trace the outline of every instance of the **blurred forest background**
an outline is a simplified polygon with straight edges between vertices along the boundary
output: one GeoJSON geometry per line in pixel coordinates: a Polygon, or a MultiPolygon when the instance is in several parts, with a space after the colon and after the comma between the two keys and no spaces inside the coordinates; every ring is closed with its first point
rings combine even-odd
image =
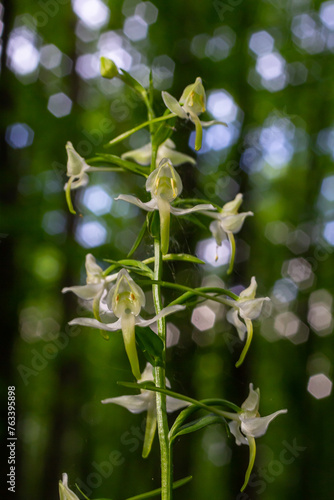
{"type": "MultiPolygon", "coordinates": [[[[228,439],[223,428],[215,426],[183,438],[175,447],[175,479],[193,474],[193,481],[176,492],[174,498],[228,500],[238,499],[287,500],[332,498],[330,483],[334,441],[332,383],[333,338],[334,152],[334,1],[289,0],[158,1],[122,0],[11,0],[0,3],[2,35],[1,71],[2,159],[0,231],[2,328],[1,363],[1,431],[3,444],[6,437],[6,386],[17,385],[17,499],[58,499],[58,479],[67,471],[72,490],[76,481],[90,498],[123,499],[159,486],[158,442],[147,461],[141,459],[141,439],[144,414],[134,416],[121,407],[101,405],[99,400],[124,393],[115,381],[132,379],[120,335],[107,342],[96,331],[86,328],[70,330],[66,322],[82,313],[73,294],[61,295],[62,287],[85,283],[84,256],[91,251],[102,266],[104,258],[122,259],[131,246],[145,215],[138,209],[112,199],[120,193],[141,193],[142,179],[105,173],[91,175],[88,187],[75,192],[74,202],[81,216],[68,214],[63,187],[67,178],[65,144],[69,139],[82,156],[89,157],[114,136],[145,120],[145,108],[135,95],[118,81],[105,81],[99,77],[99,55],[108,56],[147,86],[150,67],[153,71],[157,112],[164,112],[161,90],[167,90],[178,99],[184,87],[201,75],[208,97],[206,118],[227,121],[230,127],[213,126],[205,131],[202,150],[197,155],[197,167],[180,166],[185,196],[210,199],[222,205],[240,191],[244,193],[243,211],[252,210],[256,216],[248,219],[237,239],[236,271],[227,279],[228,248],[223,246],[215,263],[215,244],[208,230],[195,231],[187,220],[173,220],[171,251],[193,251],[208,263],[203,267],[173,265],[166,277],[190,286],[203,282],[223,284],[238,292],[256,275],[260,295],[273,299],[256,323],[254,340],[244,365],[239,370],[233,366],[241,350],[236,331],[225,321],[223,309],[205,303],[182,325],[175,316],[169,323],[171,342],[168,373],[174,390],[196,397],[228,397],[240,405],[248,393],[249,381],[261,389],[260,411],[263,416],[285,407],[290,411],[272,424],[267,434],[258,440],[258,455],[252,483],[243,494],[239,494],[248,460],[248,448],[236,446],[233,438],[228,439]]],[[[174,139],[179,149],[194,156],[193,124],[179,121],[174,139]]],[[[118,155],[148,142],[147,129],[114,148],[118,155]]],[[[141,258],[152,253],[149,238],[136,255],[141,258]]],[[[3,445],[2,478],[8,473],[7,451],[3,445]]]]}

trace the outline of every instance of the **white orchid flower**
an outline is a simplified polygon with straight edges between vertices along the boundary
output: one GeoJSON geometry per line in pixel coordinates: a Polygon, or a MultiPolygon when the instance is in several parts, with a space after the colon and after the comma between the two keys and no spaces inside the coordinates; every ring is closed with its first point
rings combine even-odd
{"type": "Polygon", "coordinates": [[[171,206],[171,202],[177,198],[181,193],[183,188],[182,182],[180,177],[173,166],[172,162],[168,159],[164,158],[159,165],[149,176],[146,182],[146,190],[151,193],[152,199],[148,202],[143,202],[139,199],[131,195],[120,195],[115,199],[126,201],[135,205],[147,211],[151,212],[155,210],[159,210],[160,220],[161,246],[162,255],[168,253],[169,241],[170,213],[177,216],[189,214],[194,212],[207,211],[216,209],[210,204],[203,204],[197,205],[191,208],[183,209],[175,208],[171,206]]]}
{"type": "MultiPolygon", "coordinates": [[[[142,455],[145,459],[149,455],[156,430],[157,421],[156,400],[156,395],[153,391],[141,389],[139,395],[129,395],[105,399],[101,403],[106,404],[111,403],[119,405],[125,408],[135,414],[147,411],[146,429],[142,455]]],[[[179,400],[170,396],[166,396],[166,402],[167,412],[170,413],[189,405],[187,402],[179,400]]],[[[154,381],[153,368],[148,362],[138,382],[139,383],[150,381],[154,381]]],[[[166,377],[166,386],[170,388],[170,383],[166,377]]]]}
{"type": "Polygon", "coordinates": [[[253,334],[253,329],[252,320],[256,319],[260,314],[262,309],[263,303],[270,300],[270,297],[259,298],[255,298],[257,286],[256,278],[252,276],[250,286],[241,292],[237,301],[228,299],[225,301],[234,308],[228,312],[226,317],[228,321],[236,327],[240,340],[244,342],[246,335],[247,337],[246,343],[238,361],[236,364],[237,367],[241,365],[245,357],[251,342],[253,334]],[[241,321],[242,318],[245,322],[241,321]]]}
{"type": "Polygon", "coordinates": [[[93,301],[93,311],[96,318],[99,319],[100,307],[100,301],[105,290],[107,290],[110,282],[116,279],[117,274],[106,276],[103,275],[103,270],[96,262],[95,257],[91,254],[87,254],[85,260],[86,276],[86,285],[78,286],[66,287],[62,289],[62,293],[72,292],[80,298],[89,301],[93,301]]]}
{"type": "MultiPolygon", "coordinates": [[[[170,139],[166,139],[158,148],[156,161],[157,167],[164,158],[169,158],[173,165],[178,166],[184,163],[189,163],[194,164],[197,162],[191,156],[181,153],[175,150],[176,147],[174,142],[170,139]]],[[[124,159],[131,159],[135,161],[141,165],[149,165],[151,161],[152,149],[151,143],[149,143],[138,149],[126,152],[120,156],[124,159]]]]}
{"type": "MultiPolygon", "coordinates": [[[[240,231],[246,217],[254,215],[251,211],[240,213],[238,211],[243,199],[243,195],[240,193],[236,195],[234,200],[225,204],[219,212],[208,212],[206,215],[215,219],[210,225],[210,230],[216,241],[217,247],[222,245],[223,240],[227,237],[231,246],[231,259],[228,274],[232,273],[235,253],[235,244],[234,235],[240,231]]],[[[216,260],[218,260],[218,253],[216,256],[216,260]]]]}
{"type": "Polygon", "coordinates": [[[195,124],[196,130],[195,148],[197,151],[201,148],[202,140],[202,127],[207,127],[216,124],[221,124],[227,126],[226,123],[214,120],[207,122],[201,122],[197,116],[206,111],[206,94],[200,77],[197,77],[195,83],[189,85],[185,88],[179,101],[178,101],[167,92],[163,91],[162,96],[164,103],[169,110],[180,118],[188,120],[189,119],[195,124]]]}
{"type": "Polygon", "coordinates": [[[245,482],[241,490],[242,491],[247,485],[255,459],[256,449],[255,439],[265,434],[270,423],[273,420],[280,414],[285,414],[289,410],[285,409],[277,411],[265,417],[261,417],[258,411],[260,398],[260,393],[259,389],[253,390],[253,384],[250,384],[249,389],[249,395],[242,405],[240,412],[236,414],[224,412],[226,417],[231,419],[231,422],[228,424],[231,432],[235,438],[237,445],[245,444],[249,446],[250,449],[249,464],[246,474],[245,482]]]}
{"type": "Polygon", "coordinates": [[[68,476],[65,472],[62,475],[62,481],[59,481],[59,494],[60,500],[79,500],[78,496],[71,490],[69,489],[68,484],[68,476]]]}
{"type": "Polygon", "coordinates": [[[178,311],[182,310],[186,307],[177,305],[168,307],[161,310],[159,314],[148,320],[145,320],[139,316],[141,309],[145,304],[145,296],[143,291],[134,281],[124,268],[118,274],[116,284],[109,290],[106,300],[108,305],[118,320],[112,323],[103,323],[95,319],[89,318],[76,318],[69,322],[70,325],[80,325],[92,327],[109,332],[122,331],[125,348],[131,367],[133,375],[138,379],[141,377],[136,347],[135,334],[135,325],[142,327],[150,326],[161,318],[178,311]]]}
{"type": "Polygon", "coordinates": [[[68,182],[64,186],[66,197],[67,202],[70,212],[74,214],[76,213],[74,209],[72,204],[70,191],[88,185],[89,179],[87,172],[93,172],[107,171],[110,169],[103,167],[93,167],[87,164],[85,160],[80,156],[74,148],[71,142],[67,141],[66,148],[68,158],[67,163],[67,175],[69,178],[68,182]]]}

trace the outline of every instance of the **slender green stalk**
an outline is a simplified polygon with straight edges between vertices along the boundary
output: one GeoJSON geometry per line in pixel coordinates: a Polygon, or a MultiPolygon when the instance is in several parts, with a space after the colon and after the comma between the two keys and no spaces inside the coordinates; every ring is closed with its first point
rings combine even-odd
{"type": "Polygon", "coordinates": [[[118,136],[105,145],[105,147],[107,147],[112,146],[125,139],[139,130],[148,126],[151,124],[160,122],[168,120],[172,118],[175,118],[175,114],[171,113],[171,114],[160,116],[162,117],[155,118],[151,120],[149,120],[129,130],[118,136]]]}
{"type": "MultiPolygon", "coordinates": [[[[161,500],[171,500],[172,496],[172,469],[170,449],[168,435],[169,431],[167,418],[166,399],[166,395],[161,393],[156,393],[156,399],[157,419],[161,458],[161,500]]],[[[160,245],[160,241],[155,238],[154,243],[155,264],[154,267],[154,276],[155,280],[160,280],[162,273],[162,257],[160,245]]],[[[163,361],[163,367],[155,367],[154,374],[154,380],[156,387],[166,389],[165,380],[165,348],[164,346],[163,361]]],[[[161,296],[160,285],[154,284],[152,287],[155,309],[157,314],[162,310],[162,300],[161,296]]],[[[166,330],[165,318],[158,320],[158,334],[166,347],[166,330]]]]}

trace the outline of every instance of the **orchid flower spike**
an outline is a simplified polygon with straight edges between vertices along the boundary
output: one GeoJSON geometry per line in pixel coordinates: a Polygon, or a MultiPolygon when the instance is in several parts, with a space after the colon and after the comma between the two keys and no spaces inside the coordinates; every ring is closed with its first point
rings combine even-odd
{"type": "MultiPolygon", "coordinates": [[[[157,422],[156,395],[153,391],[141,389],[139,395],[128,395],[106,399],[101,402],[104,404],[113,403],[121,406],[133,413],[140,413],[147,410],[146,428],[142,455],[144,459],[149,455],[155,434],[157,422]]],[[[170,413],[189,405],[189,403],[177,399],[170,396],[166,397],[167,412],[170,413]]],[[[148,362],[146,367],[139,380],[138,383],[149,381],[154,381],[153,368],[148,362]]],[[[166,386],[170,387],[169,379],[166,379],[166,386]]]]}
{"type": "MultiPolygon", "coordinates": [[[[176,147],[174,142],[169,138],[158,147],[156,165],[158,166],[163,158],[168,158],[172,162],[174,166],[178,166],[184,163],[190,163],[194,165],[196,163],[194,159],[190,156],[182,153],[175,150],[176,147]]],[[[135,161],[141,165],[149,165],[151,161],[152,147],[151,143],[149,143],[138,149],[127,152],[121,155],[123,159],[130,159],[135,161]]]]}
{"type": "Polygon", "coordinates": [[[68,158],[67,163],[67,175],[69,178],[68,182],[64,186],[68,208],[72,214],[76,214],[72,204],[70,191],[87,185],[89,181],[89,178],[87,172],[105,170],[98,167],[92,167],[87,164],[84,159],[77,152],[74,148],[71,142],[67,141],[66,148],[68,158]]]}
{"type": "Polygon", "coordinates": [[[241,292],[237,301],[226,299],[226,301],[234,308],[227,313],[227,320],[236,327],[241,341],[244,341],[246,336],[246,342],[239,359],[236,365],[237,367],[241,365],[248,351],[253,335],[253,329],[252,320],[256,319],[260,314],[262,309],[263,303],[270,300],[270,297],[259,298],[255,298],[257,286],[256,278],[252,276],[250,286],[241,292]],[[242,318],[245,322],[241,321],[242,318]]]}
{"type": "Polygon", "coordinates": [[[248,445],[250,450],[249,463],[246,473],[244,485],[242,486],[241,491],[243,491],[247,485],[255,460],[256,450],[255,439],[265,434],[270,423],[273,420],[280,414],[285,414],[289,410],[285,409],[277,411],[265,417],[261,417],[258,411],[260,399],[260,393],[259,389],[253,390],[253,384],[249,384],[249,394],[247,398],[241,406],[241,412],[235,415],[230,414],[231,422],[228,424],[231,432],[235,438],[237,445],[245,444],[248,445]]]}
{"type": "Polygon", "coordinates": [[[68,476],[65,472],[62,475],[62,481],[59,481],[59,494],[60,500],[79,500],[78,496],[68,487],[68,476]]]}
{"type": "Polygon", "coordinates": [[[134,281],[124,268],[118,274],[116,284],[109,290],[106,300],[108,305],[118,320],[112,323],[103,323],[95,319],[89,318],[76,318],[68,323],[73,326],[74,324],[93,327],[110,332],[122,331],[125,348],[131,367],[133,375],[138,379],[141,377],[136,347],[135,334],[135,325],[143,327],[149,326],[157,321],[161,318],[178,311],[182,310],[186,307],[178,305],[167,307],[161,310],[159,314],[148,320],[145,320],[139,316],[141,309],[145,304],[145,296],[143,291],[134,281]]]}
{"type": "MultiPolygon", "coordinates": [[[[231,259],[228,274],[232,273],[235,254],[235,244],[234,235],[240,231],[246,217],[254,215],[251,211],[240,213],[238,211],[243,199],[243,195],[240,193],[236,195],[234,200],[225,204],[219,212],[208,212],[206,215],[215,219],[210,225],[210,230],[216,241],[217,247],[222,245],[224,239],[228,238],[231,246],[231,259]]],[[[216,256],[216,260],[218,260],[218,253],[216,256]]]]}
{"type": "Polygon", "coordinates": [[[189,118],[194,124],[196,129],[195,150],[200,150],[202,143],[202,127],[207,127],[215,124],[219,124],[227,126],[226,123],[214,120],[207,122],[201,122],[197,116],[206,111],[206,94],[200,77],[197,77],[195,83],[189,85],[185,88],[179,101],[178,101],[167,92],[163,91],[162,94],[162,98],[166,106],[169,110],[180,118],[188,120],[189,118]]]}
{"type": "Polygon", "coordinates": [[[103,270],[96,262],[95,257],[91,254],[87,254],[85,262],[86,274],[86,285],[78,286],[66,287],[62,289],[62,293],[72,292],[80,298],[89,301],[93,301],[93,312],[96,319],[100,319],[100,301],[103,295],[104,291],[108,289],[109,283],[117,278],[117,274],[106,276],[103,275],[103,270]]]}
{"type": "Polygon", "coordinates": [[[160,220],[161,250],[164,256],[168,251],[169,243],[170,213],[177,216],[184,215],[195,212],[205,211],[216,209],[210,204],[203,204],[197,205],[191,208],[183,209],[175,208],[171,206],[171,202],[177,198],[181,193],[183,188],[181,179],[170,160],[165,157],[159,165],[149,176],[146,182],[146,190],[151,193],[152,199],[148,202],[144,203],[139,199],[130,195],[120,195],[115,200],[122,200],[134,204],[143,209],[150,212],[155,210],[159,210],[160,220]]]}

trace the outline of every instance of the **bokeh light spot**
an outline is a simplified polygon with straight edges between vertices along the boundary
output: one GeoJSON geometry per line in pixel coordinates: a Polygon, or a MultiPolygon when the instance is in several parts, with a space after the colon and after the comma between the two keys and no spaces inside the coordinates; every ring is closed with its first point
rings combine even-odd
{"type": "Polygon", "coordinates": [[[48,105],[47,108],[54,116],[58,118],[63,117],[70,114],[72,106],[72,100],[64,93],[60,92],[51,96],[48,101],[48,105]]]}
{"type": "Polygon", "coordinates": [[[332,390],[332,382],[324,373],[318,373],[320,374],[312,375],[309,379],[307,389],[312,396],[317,399],[322,399],[327,397],[331,394],[332,390]]]}
{"type": "Polygon", "coordinates": [[[16,123],[7,127],[5,137],[8,144],[14,149],[21,149],[31,145],[33,141],[34,137],[34,133],[32,129],[28,125],[24,123],[16,123]]]}

